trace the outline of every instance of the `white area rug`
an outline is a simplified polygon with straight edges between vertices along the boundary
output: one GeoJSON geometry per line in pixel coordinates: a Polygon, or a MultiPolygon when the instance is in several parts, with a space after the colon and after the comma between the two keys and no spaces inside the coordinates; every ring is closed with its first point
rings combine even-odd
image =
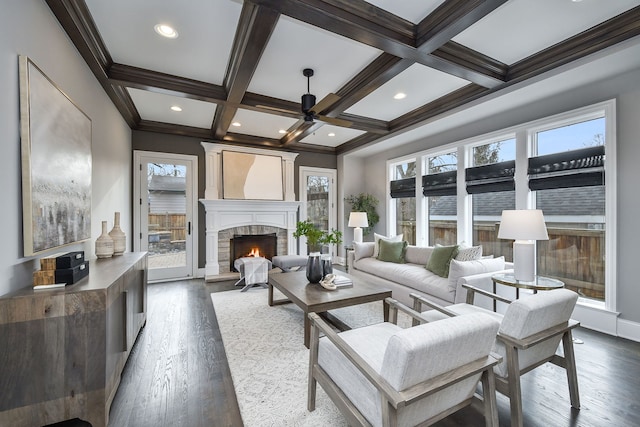
{"type": "MultiPolygon", "coordinates": [[[[245,426],[347,426],[346,421],[319,385],[317,390],[316,411],[307,412],[307,397],[309,350],[303,345],[303,312],[293,304],[269,307],[267,303],[268,293],[266,289],[253,287],[246,292],[230,291],[211,294],[231,371],[240,408],[245,426]]],[[[382,321],[382,303],[378,302],[331,311],[350,326],[361,326],[382,321]]],[[[275,299],[284,298],[279,292],[274,291],[275,299]]]]}

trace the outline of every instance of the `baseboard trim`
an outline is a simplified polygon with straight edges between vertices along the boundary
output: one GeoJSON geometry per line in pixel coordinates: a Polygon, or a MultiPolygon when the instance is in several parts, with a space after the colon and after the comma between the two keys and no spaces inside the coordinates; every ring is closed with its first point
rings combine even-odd
{"type": "Polygon", "coordinates": [[[578,303],[575,308],[573,313],[572,318],[579,321],[583,327],[605,333],[610,335],[617,336],[617,320],[619,313],[610,311],[599,307],[578,303]]]}
{"type": "Polygon", "coordinates": [[[622,319],[618,319],[618,335],[620,337],[638,342],[640,342],[640,323],[634,322],[627,320],[622,319]]]}

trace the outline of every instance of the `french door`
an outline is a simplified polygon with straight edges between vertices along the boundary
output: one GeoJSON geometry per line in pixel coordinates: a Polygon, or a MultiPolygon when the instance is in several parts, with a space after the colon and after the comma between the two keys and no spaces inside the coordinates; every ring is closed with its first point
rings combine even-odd
{"type": "Polygon", "coordinates": [[[155,281],[178,279],[196,276],[197,232],[197,213],[197,185],[194,177],[197,170],[197,157],[193,156],[139,151],[134,151],[134,250],[148,251],[148,280],[155,281]]]}
{"type": "MultiPolygon", "coordinates": [[[[337,174],[335,169],[331,169],[304,167],[300,167],[299,181],[300,189],[299,194],[301,203],[300,220],[309,220],[320,229],[326,231],[337,228],[336,178],[337,174]]],[[[306,254],[306,242],[304,238],[300,239],[300,253],[306,254]]],[[[337,248],[331,248],[331,253],[337,255],[337,248]]]]}

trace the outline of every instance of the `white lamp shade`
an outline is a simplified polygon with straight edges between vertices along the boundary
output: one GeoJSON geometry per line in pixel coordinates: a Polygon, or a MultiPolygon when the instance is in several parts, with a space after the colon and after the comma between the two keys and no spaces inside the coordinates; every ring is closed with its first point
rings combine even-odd
{"type": "Polygon", "coordinates": [[[365,212],[351,212],[349,217],[348,226],[351,227],[368,227],[368,222],[367,213],[365,212]]]}
{"type": "Polygon", "coordinates": [[[543,214],[541,210],[503,210],[498,234],[498,238],[503,239],[528,240],[549,240],[543,214]]]}

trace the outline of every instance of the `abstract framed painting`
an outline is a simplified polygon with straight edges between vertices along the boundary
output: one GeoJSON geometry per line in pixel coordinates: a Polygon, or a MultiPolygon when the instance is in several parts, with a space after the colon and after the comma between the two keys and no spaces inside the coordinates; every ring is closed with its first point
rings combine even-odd
{"type": "Polygon", "coordinates": [[[92,128],[91,119],[26,56],[19,56],[21,139],[23,218],[23,256],[31,256],[54,248],[89,239],[91,235],[91,186],[92,166],[91,143],[92,128]]]}
{"type": "Polygon", "coordinates": [[[233,151],[222,151],[222,168],[223,198],[241,200],[283,200],[283,186],[282,157],[278,156],[245,153],[233,151]]]}

